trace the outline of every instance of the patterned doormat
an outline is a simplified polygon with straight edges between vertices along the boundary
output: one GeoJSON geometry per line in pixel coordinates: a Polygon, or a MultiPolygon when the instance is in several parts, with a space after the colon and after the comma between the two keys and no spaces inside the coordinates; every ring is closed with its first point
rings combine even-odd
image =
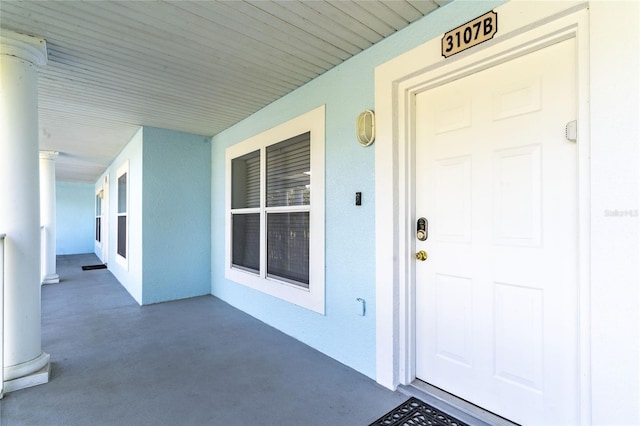
{"type": "Polygon", "coordinates": [[[452,417],[431,406],[416,398],[413,397],[381,417],[369,426],[468,426],[467,424],[452,417]]]}

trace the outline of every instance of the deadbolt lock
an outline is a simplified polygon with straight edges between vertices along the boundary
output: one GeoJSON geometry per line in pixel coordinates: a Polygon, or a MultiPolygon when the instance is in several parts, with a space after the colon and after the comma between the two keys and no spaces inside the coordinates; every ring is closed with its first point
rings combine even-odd
{"type": "Polygon", "coordinates": [[[426,218],[422,217],[417,220],[416,229],[416,238],[420,241],[426,241],[428,237],[428,222],[426,218]]]}
{"type": "Polygon", "coordinates": [[[425,261],[428,257],[427,253],[423,250],[419,250],[415,255],[416,259],[420,261],[425,261]]]}

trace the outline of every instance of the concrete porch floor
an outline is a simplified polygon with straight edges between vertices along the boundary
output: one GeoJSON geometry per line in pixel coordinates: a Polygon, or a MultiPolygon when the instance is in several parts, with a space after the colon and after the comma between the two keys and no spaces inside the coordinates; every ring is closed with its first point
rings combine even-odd
{"type": "Polygon", "coordinates": [[[178,301],[140,307],[107,270],[82,271],[80,266],[100,263],[95,254],[58,256],[59,283],[42,287],[42,349],[51,355],[52,375],[49,383],[7,394],[0,404],[1,425],[344,425],[367,425],[407,399],[406,395],[383,388],[367,377],[266,325],[212,296],[205,296],[178,301]]]}

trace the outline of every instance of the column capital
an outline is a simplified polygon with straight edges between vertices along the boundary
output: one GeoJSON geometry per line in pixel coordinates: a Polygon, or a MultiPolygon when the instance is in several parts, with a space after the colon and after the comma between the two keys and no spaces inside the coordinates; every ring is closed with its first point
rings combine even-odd
{"type": "Polygon", "coordinates": [[[46,40],[32,36],[18,33],[4,29],[0,33],[0,55],[13,56],[31,63],[38,66],[44,66],[47,62],[47,57],[46,40]]]}
{"type": "Polygon", "coordinates": [[[45,150],[40,150],[39,153],[39,158],[42,159],[46,159],[55,160],[55,158],[59,155],[59,151],[45,150]]]}

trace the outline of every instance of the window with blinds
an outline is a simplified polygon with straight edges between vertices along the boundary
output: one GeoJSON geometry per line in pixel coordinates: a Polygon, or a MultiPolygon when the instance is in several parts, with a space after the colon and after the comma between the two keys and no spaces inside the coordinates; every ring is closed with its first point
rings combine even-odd
{"type": "Polygon", "coordinates": [[[117,223],[117,253],[125,259],[127,256],[127,181],[127,172],[118,177],[118,200],[117,223]]]}
{"type": "Polygon", "coordinates": [[[227,149],[228,208],[227,225],[227,265],[226,276],[236,281],[324,314],[324,106],[227,149]]]}
{"type": "Polygon", "coordinates": [[[236,267],[259,274],[260,260],[260,203],[261,199],[260,158],[260,149],[232,160],[232,239],[233,243],[232,254],[232,264],[236,267]]]}
{"type": "Polygon", "coordinates": [[[267,178],[266,201],[267,207],[310,205],[310,132],[306,133],[268,147],[266,151],[267,161],[267,178]]]}
{"type": "Polygon", "coordinates": [[[102,190],[100,193],[96,194],[96,198],[95,205],[96,209],[95,214],[95,241],[100,244],[101,240],[101,229],[102,207],[102,190]]]}
{"type": "Polygon", "coordinates": [[[310,133],[308,132],[266,148],[266,209],[267,219],[266,223],[267,243],[267,276],[285,280],[290,283],[309,288],[309,206],[311,201],[310,192],[310,133]]]}
{"type": "Polygon", "coordinates": [[[128,161],[117,170],[117,188],[116,211],[117,215],[116,220],[116,251],[117,255],[115,261],[128,270],[128,240],[129,224],[128,219],[129,173],[129,163],[128,161]]]}
{"type": "MultiPolygon", "coordinates": [[[[268,277],[281,279],[291,284],[309,288],[309,218],[310,192],[310,131],[305,133],[267,147],[264,154],[266,158],[265,194],[266,234],[266,265],[268,277]]],[[[232,160],[232,264],[237,267],[259,273],[261,227],[260,226],[261,151],[255,151],[232,160]]]]}
{"type": "Polygon", "coordinates": [[[294,212],[290,213],[267,213],[267,276],[285,280],[288,282],[308,288],[309,284],[309,212],[294,212]]]}
{"type": "Polygon", "coordinates": [[[260,208],[260,151],[258,150],[232,160],[232,209],[256,208],[260,208]]]}

